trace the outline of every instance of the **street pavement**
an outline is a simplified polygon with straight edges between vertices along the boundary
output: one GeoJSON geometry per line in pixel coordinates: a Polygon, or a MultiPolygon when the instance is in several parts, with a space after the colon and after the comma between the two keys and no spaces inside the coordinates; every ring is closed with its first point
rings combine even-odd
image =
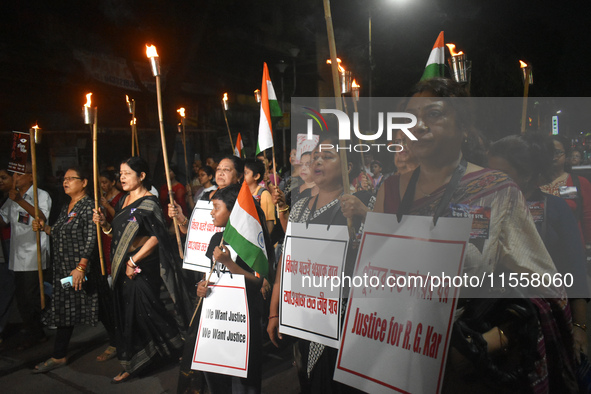
{"type": "MultiPolygon", "coordinates": [[[[66,366],[44,374],[31,374],[35,365],[49,358],[52,352],[55,330],[45,329],[50,339],[48,341],[26,350],[18,351],[16,345],[18,334],[11,336],[5,340],[6,350],[0,351],[0,392],[4,394],[21,393],[58,393],[62,394],[81,393],[176,393],[179,367],[176,363],[155,370],[146,376],[115,385],[111,384],[111,379],[122,370],[116,358],[103,362],[97,362],[96,358],[108,345],[107,335],[101,324],[96,327],[80,326],[76,327],[69,347],[68,362],[66,366]]],[[[265,393],[299,393],[299,386],[295,368],[292,364],[292,355],[290,345],[277,350],[269,341],[264,347],[263,385],[261,390],[265,393]]]]}

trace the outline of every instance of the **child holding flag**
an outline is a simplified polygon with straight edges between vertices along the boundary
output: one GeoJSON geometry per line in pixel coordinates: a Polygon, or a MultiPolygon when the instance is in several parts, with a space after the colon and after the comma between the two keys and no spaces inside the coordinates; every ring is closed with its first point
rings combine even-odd
{"type": "MultiPolygon", "coordinates": [[[[224,271],[234,274],[244,275],[245,280],[250,321],[249,333],[250,337],[249,358],[249,367],[247,379],[206,372],[205,376],[211,393],[221,393],[232,392],[236,390],[248,392],[260,392],[262,376],[262,330],[263,300],[260,290],[263,282],[263,278],[268,276],[270,269],[269,261],[273,262],[273,256],[269,256],[273,251],[266,226],[262,226],[265,217],[255,203],[248,186],[245,182],[240,188],[236,183],[218,191],[212,198],[213,209],[211,213],[215,227],[225,227],[224,233],[217,233],[212,236],[206,255],[212,260],[212,264],[219,262],[225,267],[224,271]],[[225,245],[229,245],[237,252],[236,262],[232,259],[229,250],[225,245]]],[[[209,283],[203,280],[198,285],[196,294],[200,297],[206,297],[209,283]]]]}
{"type": "Polygon", "coordinates": [[[265,223],[270,234],[271,233],[275,224],[275,209],[270,192],[264,187],[259,184],[265,174],[265,168],[263,163],[257,160],[247,159],[245,160],[244,179],[244,183],[246,183],[255,200],[259,202],[260,206],[264,213],[266,219],[265,223]]]}

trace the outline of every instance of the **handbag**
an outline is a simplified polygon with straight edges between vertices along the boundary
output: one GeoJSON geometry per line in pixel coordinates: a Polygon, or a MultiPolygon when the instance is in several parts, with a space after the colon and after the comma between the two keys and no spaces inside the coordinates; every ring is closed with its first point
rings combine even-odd
{"type": "MultiPolygon", "coordinates": [[[[463,305],[464,310],[460,318],[454,323],[451,340],[451,346],[455,347],[461,354],[471,362],[474,368],[473,372],[466,374],[464,379],[471,380],[483,380],[492,387],[514,387],[520,385],[527,385],[527,374],[533,369],[536,358],[537,335],[539,323],[535,306],[526,298],[479,298],[464,300],[463,305]],[[509,333],[512,340],[510,352],[499,356],[489,354],[487,344],[482,335],[493,328],[501,326],[508,327],[505,331],[509,333]],[[519,357],[519,362],[506,362],[510,358],[519,357]]],[[[518,296],[516,289],[511,296],[518,296]]]]}

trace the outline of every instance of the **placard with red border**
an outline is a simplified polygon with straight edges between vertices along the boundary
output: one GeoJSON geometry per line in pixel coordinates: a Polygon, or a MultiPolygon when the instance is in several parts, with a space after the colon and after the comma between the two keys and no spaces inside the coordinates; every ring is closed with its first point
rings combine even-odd
{"type": "Polygon", "coordinates": [[[405,216],[399,224],[395,215],[368,213],[355,268],[355,276],[378,277],[369,286],[353,287],[348,304],[339,353],[334,376],[335,380],[368,392],[437,393],[441,391],[454,315],[459,288],[451,286],[430,286],[433,276],[444,274],[450,276],[461,275],[469,239],[472,220],[468,218],[440,218],[435,227],[431,217],[405,216]]]}
{"type": "MultiPolygon", "coordinates": [[[[215,284],[210,286],[212,292],[204,299],[192,363],[192,369],[241,377],[247,377],[248,371],[248,359],[250,340],[249,325],[250,321],[244,277],[243,275],[223,273],[215,284]]],[[[212,275],[212,280],[216,277],[212,275]]]]}

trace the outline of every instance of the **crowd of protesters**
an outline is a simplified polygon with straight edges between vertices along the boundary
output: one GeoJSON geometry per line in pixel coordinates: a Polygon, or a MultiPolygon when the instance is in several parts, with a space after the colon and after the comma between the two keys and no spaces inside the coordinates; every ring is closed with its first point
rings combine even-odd
{"type": "MultiPolygon", "coordinates": [[[[345,225],[350,218],[354,234],[361,234],[367,212],[438,217],[452,217],[450,206],[457,204],[491,209],[488,236],[470,240],[463,271],[479,276],[488,270],[527,273],[569,272],[578,278],[576,295],[559,287],[543,298],[514,298],[503,302],[466,299],[458,304],[464,313],[455,320],[442,392],[578,392],[575,369],[588,352],[586,329],[587,260],[591,247],[591,186],[586,178],[570,174],[570,145],[567,140],[534,134],[507,137],[483,148],[482,137],[474,131],[470,111],[448,98],[467,97],[465,89],[451,80],[436,78],[417,83],[408,96],[403,109],[417,117],[417,125],[409,130],[419,139],[415,143],[400,131],[392,142],[404,148],[393,156],[347,155],[347,164],[335,148],[290,153],[290,168],[278,174],[273,169],[273,160],[264,155],[247,160],[232,156],[195,161],[190,179],[184,185],[176,178],[177,168],[170,168],[175,203],[170,204],[165,184],[156,197],[147,163],[137,156],[124,160],[117,172],[101,171],[101,210],[93,210],[89,178],[81,168],[68,169],[63,178],[63,191],[69,197],[55,218],[50,217],[52,198],[41,189],[39,221],[34,219],[30,165],[24,174],[10,174],[5,166],[0,169],[2,244],[0,267],[0,331],[6,326],[8,310],[14,294],[23,323],[21,349],[48,340],[42,325],[57,326],[53,356],[35,367],[33,373],[43,373],[67,365],[67,347],[75,325],[102,322],[109,335],[109,346],[96,361],[118,357],[123,369],[111,382],[122,383],[145,373],[157,362],[181,362],[178,392],[192,392],[207,386],[210,393],[261,392],[263,335],[279,347],[287,340],[279,331],[279,315],[282,245],[288,222],[345,225]],[[202,275],[183,271],[173,235],[175,224],[183,235],[190,231],[189,218],[198,201],[210,201],[214,226],[225,227],[243,182],[247,185],[257,206],[269,259],[269,278],[261,278],[239,256],[233,261],[220,233],[213,235],[206,257],[223,264],[229,273],[245,275],[249,311],[251,315],[248,377],[240,379],[217,374],[191,371],[191,359],[198,323],[188,324],[196,298],[206,297],[209,284],[202,275]],[[43,264],[51,251],[53,294],[44,312],[40,310],[37,265],[36,231],[42,235],[43,264]],[[100,274],[95,223],[100,225],[110,284],[100,274]],[[474,322],[479,308],[495,309],[505,320],[474,322]],[[163,306],[160,295],[163,284],[176,308],[171,312],[163,306]],[[349,168],[350,191],[343,186],[343,168],[349,168]],[[62,288],[62,279],[71,277],[71,287],[62,288]]],[[[301,392],[328,393],[357,392],[353,388],[333,380],[337,350],[312,341],[292,340],[301,392]]],[[[346,273],[352,270],[357,250],[353,246],[347,253],[346,273]]],[[[322,136],[320,144],[338,145],[334,136],[322,136]]]]}

